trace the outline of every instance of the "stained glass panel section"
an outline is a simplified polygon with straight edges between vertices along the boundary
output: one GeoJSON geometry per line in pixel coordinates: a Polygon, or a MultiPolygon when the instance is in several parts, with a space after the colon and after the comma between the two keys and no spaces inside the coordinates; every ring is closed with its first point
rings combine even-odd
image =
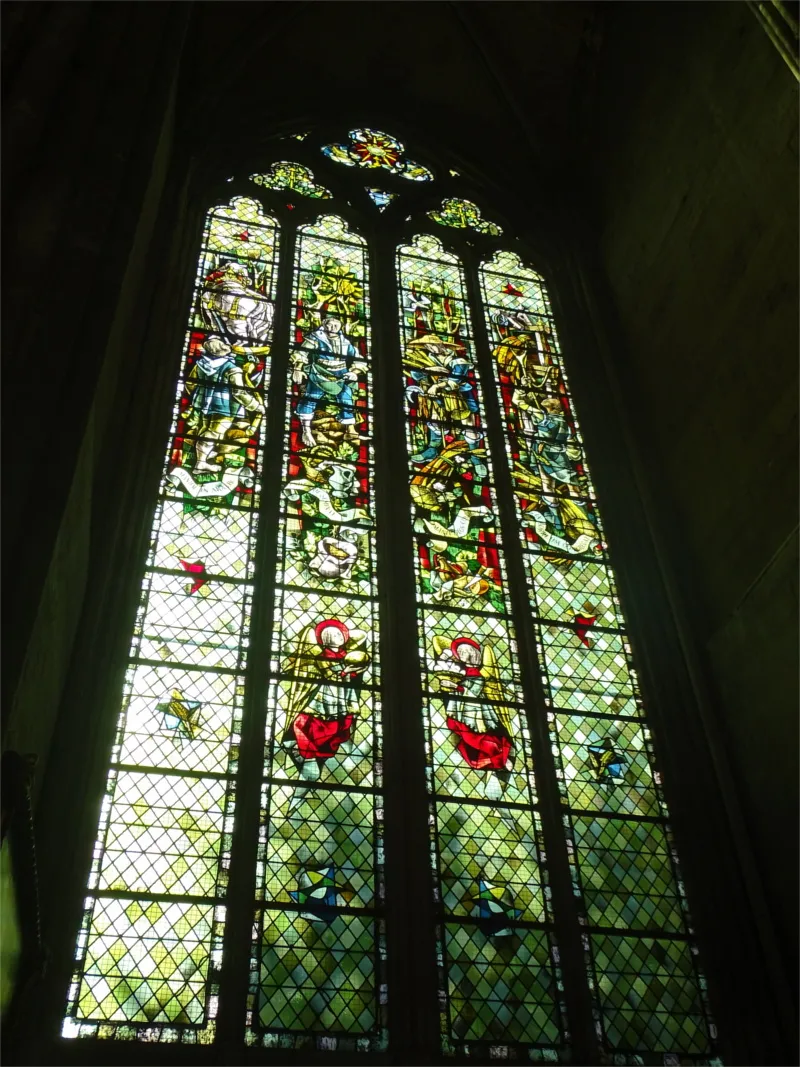
{"type": "Polygon", "coordinates": [[[541,277],[509,252],[499,252],[481,268],[482,295],[516,508],[537,646],[576,891],[587,933],[587,973],[598,1005],[598,1030],[605,1053],[621,1063],[713,1063],[716,1033],[710,1014],[661,787],[661,780],[641,702],[637,677],[548,296],[541,277]]]}
{"type": "Polygon", "coordinates": [[[208,1043],[214,1036],[249,633],[265,396],[268,380],[279,239],[275,222],[252,199],[238,198],[209,212],[206,219],[191,314],[178,381],[163,474],[90,876],[63,1032],[65,1037],[136,1038],[149,1041],[208,1043]]]}
{"type": "Polygon", "coordinates": [[[405,154],[405,147],[400,141],[387,133],[370,129],[354,129],[348,133],[348,142],[323,146],[322,153],[334,161],[349,167],[356,166],[368,169],[382,169],[410,180],[419,181],[433,181],[433,174],[425,167],[409,159],[405,154]]]}
{"type": "Polygon", "coordinates": [[[558,1058],[567,1038],[563,1023],[560,976],[551,922],[550,896],[534,782],[531,747],[520,687],[515,630],[508,603],[504,552],[498,524],[492,468],[462,265],[432,236],[420,236],[398,253],[409,487],[413,522],[430,807],[431,842],[439,917],[438,941],[442,1047],[447,1054],[520,1060],[558,1058]]]}
{"type": "Polygon", "coordinates": [[[311,1048],[352,1052],[385,1047],[383,840],[380,677],[373,495],[373,386],[366,242],[336,216],[324,216],[297,231],[286,411],[265,770],[257,880],[257,906],[248,1008],[248,1042],[266,1047],[311,1048]]]}
{"type": "Polygon", "coordinates": [[[377,207],[379,211],[383,212],[396,197],[398,194],[389,192],[375,187],[366,187],[367,192],[373,202],[377,207]]]}
{"type": "Polygon", "coordinates": [[[320,199],[330,199],[332,195],[330,191],[316,181],[312,172],[309,168],[294,162],[280,161],[272,164],[267,172],[263,174],[252,174],[249,179],[258,185],[277,190],[289,190],[311,198],[320,199]]]}
{"type": "Polygon", "coordinates": [[[484,219],[478,206],[469,200],[458,198],[448,198],[443,201],[440,209],[427,212],[428,217],[441,225],[462,229],[470,229],[480,233],[492,236],[498,236],[502,234],[502,230],[499,226],[484,219]]]}

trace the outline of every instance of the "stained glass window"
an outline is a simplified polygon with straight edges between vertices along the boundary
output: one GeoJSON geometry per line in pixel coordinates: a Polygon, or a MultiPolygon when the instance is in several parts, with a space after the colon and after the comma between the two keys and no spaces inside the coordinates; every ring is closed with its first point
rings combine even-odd
{"type": "Polygon", "coordinates": [[[208,213],[158,504],[92,866],[64,1029],[64,1036],[147,1037],[166,1041],[209,1042],[214,1034],[247,653],[264,411],[277,277],[278,234],[275,222],[252,200],[237,198],[208,213]]]}
{"type": "Polygon", "coordinates": [[[398,253],[410,493],[413,521],[435,884],[442,911],[438,934],[443,1047],[446,1051],[509,1056],[511,1044],[555,1050],[564,1040],[559,998],[559,977],[530,746],[521,691],[514,623],[511,617],[481,392],[475,368],[475,350],[462,266],[433,236],[420,236],[398,253]]]}
{"type": "Polygon", "coordinates": [[[301,1046],[316,1038],[325,1049],[379,1048],[384,1044],[382,958],[383,954],[381,749],[376,564],[374,539],[371,352],[366,242],[333,215],[298,229],[290,333],[291,346],[271,677],[269,726],[257,890],[260,901],[254,934],[251,995],[248,1013],[249,1039],[270,1046],[293,1041],[301,1046]]]}
{"type": "Polygon", "coordinates": [[[606,1050],[635,1056],[654,1052],[674,1057],[711,1055],[716,1034],[706,1001],[705,981],[698,968],[685,897],[631,652],[548,296],[541,277],[508,252],[499,252],[481,268],[482,295],[515,500],[532,617],[575,885],[588,937],[589,981],[598,1002],[601,1038],[606,1050]]]}
{"type": "MultiPolygon", "coordinates": [[[[574,1054],[572,1033],[595,1033],[603,1063],[717,1063],[714,1031],[627,631],[543,278],[497,244],[502,231],[476,202],[446,196],[459,172],[437,171],[442,207],[407,216],[409,238],[399,249],[387,208],[408,181],[435,181],[392,134],[358,128],[326,145],[307,132],[282,136],[250,176],[249,194],[211,208],[206,218],[161,485],[75,958],[63,1035],[186,1044],[240,1036],[242,1044],[377,1061],[399,1036],[389,1028],[395,997],[439,1023],[439,1047],[417,1048],[415,1056],[565,1063],[574,1054]],[[427,825],[419,818],[423,854],[406,856],[432,897],[435,957],[415,962],[384,879],[384,847],[393,848],[388,810],[405,799],[384,786],[384,759],[400,782],[425,758],[427,825]],[[410,533],[380,527],[373,497],[397,462],[385,442],[406,432],[405,482],[387,488],[410,509],[410,533]],[[417,651],[422,702],[382,689],[401,661],[381,630],[388,618],[392,640],[417,651]],[[423,726],[424,754],[392,718],[392,750],[383,751],[383,706],[423,726]],[[391,264],[399,292],[399,347],[391,347],[398,309],[383,285],[371,292],[370,263],[387,278],[391,264]],[[437,997],[416,1003],[411,963],[438,978],[437,997]],[[406,589],[386,570],[403,558],[415,585],[406,589]],[[281,159],[288,138],[314,168],[281,159]],[[332,195],[351,182],[350,202],[332,195]]],[[[408,889],[400,864],[394,902],[408,889]]]]}

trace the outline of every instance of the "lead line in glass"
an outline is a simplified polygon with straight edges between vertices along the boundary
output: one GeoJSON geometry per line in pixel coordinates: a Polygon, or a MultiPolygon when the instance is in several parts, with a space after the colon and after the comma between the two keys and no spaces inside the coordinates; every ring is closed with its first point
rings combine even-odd
{"type": "Polygon", "coordinates": [[[597,1005],[597,1035],[614,1062],[643,1063],[713,1062],[715,1032],[696,955],[674,849],[631,654],[547,294],[540,277],[511,253],[499,252],[480,271],[483,303],[516,507],[530,603],[576,892],[586,925],[588,977],[597,1005]]]}
{"type": "Polygon", "coordinates": [[[167,1042],[210,1043],[214,1037],[241,720],[248,641],[265,392],[268,382],[278,251],[277,224],[252,200],[237,198],[207,214],[183,362],[177,384],[170,437],[100,821],[63,1030],[65,1037],[125,1038],[167,1042]]]}
{"type": "Polygon", "coordinates": [[[565,1043],[561,989],[528,732],[523,708],[514,625],[511,619],[482,400],[476,373],[463,267],[433,236],[419,236],[398,251],[405,402],[427,752],[432,857],[440,921],[438,937],[442,1047],[447,1054],[554,1060],[565,1043]]]}
{"type": "Polygon", "coordinates": [[[324,216],[298,230],[294,277],[282,497],[279,521],[276,591],[256,904],[246,1041],[266,1047],[305,1048],[351,1052],[385,1048],[382,803],[377,594],[373,496],[372,382],[366,242],[336,216],[324,216]]]}

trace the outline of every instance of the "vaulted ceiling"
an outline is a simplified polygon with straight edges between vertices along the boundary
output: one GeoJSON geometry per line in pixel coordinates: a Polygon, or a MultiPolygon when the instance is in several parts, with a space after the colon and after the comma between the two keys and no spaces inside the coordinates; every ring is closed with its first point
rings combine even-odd
{"type": "Polygon", "coordinates": [[[194,7],[184,55],[179,129],[196,145],[256,144],[266,132],[308,119],[390,126],[400,137],[412,130],[432,147],[442,145],[466,159],[493,160],[495,173],[506,184],[551,180],[575,158],[580,146],[582,109],[599,43],[602,5],[578,0],[573,3],[484,2],[382,3],[198,3],[194,7]]]}

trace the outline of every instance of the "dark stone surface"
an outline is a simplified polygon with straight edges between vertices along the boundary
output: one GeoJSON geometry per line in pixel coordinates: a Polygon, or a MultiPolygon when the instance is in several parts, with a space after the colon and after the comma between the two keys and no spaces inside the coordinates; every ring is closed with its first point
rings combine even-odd
{"type": "Polygon", "coordinates": [[[623,328],[630,401],[638,409],[640,455],[652,492],[670,518],[660,545],[677,582],[698,649],[702,650],[719,701],[718,716],[784,958],[786,980],[797,989],[798,891],[797,395],[798,348],[797,84],[744,4],[630,4],[609,20],[595,99],[590,173],[601,255],[623,328]]]}
{"type": "Polygon", "coordinates": [[[141,276],[169,159],[162,144],[159,173],[157,147],[172,119],[168,105],[181,39],[180,5],[78,4],[48,4],[46,16],[26,4],[14,31],[29,53],[5,93],[3,134],[4,174],[3,546],[3,700],[4,744],[40,753],[42,771],[77,628],[92,555],[103,547],[94,540],[98,514],[121,503],[114,486],[97,482],[102,459],[120,450],[124,437],[125,376],[135,375],[135,336],[146,324],[151,284],[141,276]],[[25,38],[25,17],[36,20],[36,32],[25,38]]]}

